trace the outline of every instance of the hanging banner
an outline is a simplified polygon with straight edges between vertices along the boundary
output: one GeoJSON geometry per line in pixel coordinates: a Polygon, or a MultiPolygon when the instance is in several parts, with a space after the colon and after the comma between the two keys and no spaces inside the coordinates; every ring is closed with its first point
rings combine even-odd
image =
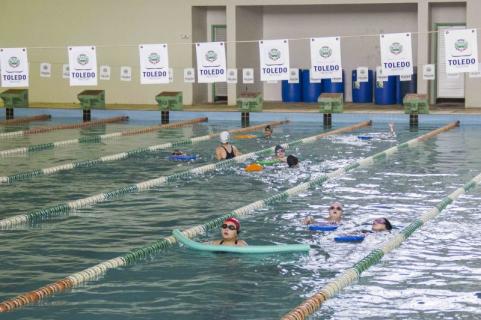
{"type": "Polygon", "coordinates": [[[299,69],[295,68],[291,68],[290,70],[288,83],[299,83],[299,69]]]}
{"type": "Polygon", "coordinates": [[[313,75],[313,71],[311,68],[309,71],[309,82],[312,83],[321,83],[321,79],[319,78],[314,78],[313,75]]]}
{"type": "Polygon", "coordinates": [[[167,44],[139,44],[140,70],[140,84],[164,84],[169,83],[169,72],[168,49],[167,44]]]}
{"type": "Polygon", "coordinates": [[[27,53],[27,48],[2,48],[0,51],[0,62],[1,81],[2,87],[29,87],[29,67],[27,53]]]}
{"type": "Polygon", "coordinates": [[[311,71],[312,69],[314,79],[328,79],[335,78],[337,79],[342,78],[341,51],[340,42],[340,37],[325,37],[321,38],[311,38],[310,44],[311,54],[311,71]]]}
{"type": "Polygon", "coordinates": [[[253,84],[254,82],[254,69],[252,68],[243,68],[243,84],[253,84]]]}
{"type": "Polygon", "coordinates": [[[49,63],[41,63],[40,66],[40,77],[46,78],[50,78],[51,76],[51,64],[49,63]]]}
{"type": "Polygon", "coordinates": [[[476,29],[459,29],[454,30],[448,30],[444,31],[445,43],[445,53],[446,73],[477,72],[479,62],[478,58],[477,39],[477,33],[476,29]]]}
{"type": "Polygon", "coordinates": [[[428,64],[423,66],[423,80],[435,80],[435,65],[433,64],[428,64]]]}
{"type": "Polygon", "coordinates": [[[411,33],[396,33],[392,34],[380,34],[381,62],[382,72],[384,76],[397,75],[409,75],[413,74],[412,50],[411,39],[411,33]]]}
{"type": "Polygon", "coordinates": [[[99,76],[100,80],[110,80],[111,74],[111,70],[110,66],[105,65],[101,65],[103,66],[100,66],[100,74],[99,76]]]}
{"type": "Polygon", "coordinates": [[[121,66],[120,71],[120,80],[123,81],[131,81],[132,79],[132,68],[129,66],[121,66]]]}
{"type": "Polygon", "coordinates": [[[184,71],[184,82],[187,83],[194,83],[195,81],[195,77],[194,68],[185,68],[184,71]]]}
{"type": "Polygon", "coordinates": [[[359,67],[356,69],[357,81],[360,82],[368,82],[369,80],[369,78],[368,67],[359,67]]]}
{"type": "Polygon", "coordinates": [[[225,46],[224,42],[210,42],[208,43],[197,43],[196,46],[197,68],[197,73],[198,83],[203,83],[226,82],[227,79],[226,74],[226,63],[225,46]]]}
{"type": "Polygon", "coordinates": [[[237,69],[233,68],[234,69],[227,69],[227,83],[232,84],[236,84],[237,82],[237,69]]]}
{"type": "Polygon", "coordinates": [[[288,40],[259,40],[260,62],[260,77],[261,81],[269,81],[288,80],[290,67],[289,64],[289,51],[288,40]]]}
{"type": "Polygon", "coordinates": [[[69,79],[70,77],[70,69],[69,64],[63,64],[62,71],[62,78],[65,79],[69,79]]]}
{"type": "Polygon", "coordinates": [[[69,47],[68,50],[69,61],[70,71],[70,86],[97,86],[97,71],[96,50],[95,46],[77,46],[75,47],[69,47]]]}
{"type": "Polygon", "coordinates": [[[412,80],[412,76],[410,75],[400,75],[399,78],[400,76],[400,81],[410,81],[412,80]]]}

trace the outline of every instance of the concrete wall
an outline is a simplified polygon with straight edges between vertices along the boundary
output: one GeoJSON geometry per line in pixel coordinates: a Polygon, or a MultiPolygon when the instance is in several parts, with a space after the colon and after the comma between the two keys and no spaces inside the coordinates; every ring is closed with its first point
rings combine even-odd
{"type": "MultiPolygon", "coordinates": [[[[61,78],[61,65],[67,62],[67,45],[97,45],[98,63],[112,66],[112,80],[100,82],[98,88],[107,89],[107,103],[155,104],[154,95],[163,90],[183,90],[185,104],[191,104],[195,92],[195,101],[207,101],[207,85],[183,84],[183,68],[194,66],[195,51],[190,42],[205,41],[210,34],[208,23],[220,17],[209,6],[224,7],[229,41],[303,37],[341,35],[376,34],[382,32],[424,31],[434,22],[458,21],[464,17],[468,27],[480,27],[481,0],[296,0],[199,0],[170,1],[152,0],[85,0],[80,2],[71,0],[0,0],[0,47],[28,46],[31,69],[30,98],[32,102],[77,102],[76,93],[89,87],[69,87],[67,80],[61,78]],[[175,83],[167,85],[140,85],[138,75],[138,44],[164,42],[169,44],[170,62],[175,72],[175,83]],[[41,62],[53,62],[53,77],[49,79],[39,78],[39,66],[41,62]],[[121,65],[133,66],[133,82],[120,82],[119,71],[121,65]],[[53,47],[48,49],[39,49],[34,47],[53,47]],[[417,14],[420,7],[421,17],[417,14]]],[[[342,43],[346,79],[350,80],[350,70],[358,65],[365,65],[373,67],[379,63],[378,37],[344,39],[342,43]]],[[[240,68],[251,65],[258,69],[258,50],[255,44],[228,45],[228,65],[240,68]]],[[[309,67],[309,48],[307,40],[291,41],[292,67],[309,67]]],[[[466,106],[471,107],[481,107],[481,80],[466,78],[466,106]]],[[[429,40],[423,40],[417,51],[417,38],[413,37],[413,56],[423,64],[430,59],[422,55],[429,49],[429,40]]],[[[266,99],[280,100],[280,85],[266,85],[266,99]]],[[[234,104],[237,92],[246,88],[241,85],[229,85],[229,104],[234,104]]],[[[350,81],[347,81],[346,92],[349,100],[351,90],[350,81]]],[[[259,83],[248,90],[260,90],[259,83]]],[[[420,88],[428,86],[420,80],[420,88]]]]}
{"type": "MultiPolygon", "coordinates": [[[[207,7],[207,15],[206,19],[207,23],[207,41],[212,41],[212,25],[226,25],[226,7],[207,7]]],[[[208,83],[207,102],[213,102],[213,85],[208,83]]]]}

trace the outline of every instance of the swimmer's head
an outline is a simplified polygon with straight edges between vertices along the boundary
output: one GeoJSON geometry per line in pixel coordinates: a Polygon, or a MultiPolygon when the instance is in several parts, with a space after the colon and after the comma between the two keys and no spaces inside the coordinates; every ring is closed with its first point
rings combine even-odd
{"type": "Polygon", "coordinates": [[[287,163],[289,167],[290,168],[295,167],[297,166],[299,162],[298,158],[292,155],[289,155],[287,158],[287,163]]]}
{"type": "Polygon", "coordinates": [[[372,231],[388,231],[392,230],[392,226],[389,220],[385,218],[378,218],[374,220],[372,224],[372,231]]]}
{"type": "Polygon", "coordinates": [[[172,154],[173,155],[183,155],[183,152],[177,149],[173,151],[172,154]]]}
{"type": "Polygon", "coordinates": [[[329,215],[328,220],[338,222],[340,222],[342,218],[343,211],[343,207],[341,203],[339,202],[332,202],[329,208],[329,215]]]}
{"type": "Polygon", "coordinates": [[[229,142],[230,135],[229,132],[225,131],[224,131],[220,133],[220,141],[221,143],[225,143],[229,142]]]}
{"type": "Polygon", "coordinates": [[[222,229],[228,229],[232,231],[233,231],[236,230],[238,235],[240,232],[240,222],[237,218],[233,217],[231,217],[226,219],[225,219],[222,226],[222,229]],[[228,225],[236,227],[232,230],[232,227],[228,227],[230,226],[228,225]]]}
{"type": "Polygon", "coordinates": [[[279,153],[285,153],[285,149],[280,145],[276,145],[274,151],[275,151],[275,155],[278,156],[279,156],[279,153]]]}

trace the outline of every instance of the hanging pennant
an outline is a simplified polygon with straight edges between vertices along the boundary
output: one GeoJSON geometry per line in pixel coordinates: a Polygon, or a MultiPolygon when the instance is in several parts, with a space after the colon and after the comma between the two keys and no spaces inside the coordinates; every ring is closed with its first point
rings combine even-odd
{"type": "Polygon", "coordinates": [[[254,69],[252,68],[243,68],[243,84],[253,84],[254,82],[254,69]]]}
{"type": "Polygon", "coordinates": [[[324,37],[322,38],[311,38],[310,44],[311,54],[311,71],[312,69],[314,79],[324,79],[341,78],[342,82],[341,49],[340,42],[340,37],[324,37]]]}
{"type": "Polygon", "coordinates": [[[167,44],[139,44],[140,70],[140,84],[164,84],[169,83],[169,72],[168,49],[167,44]]]}
{"type": "Polygon", "coordinates": [[[75,47],[69,47],[68,52],[70,71],[70,86],[97,86],[97,71],[96,50],[95,46],[77,46],[75,47]]]}
{"type": "Polygon", "coordinates": [[[131,81],[132,79],[132,68],[129,66],[121,66],[120,71],[120,80],[123,81],[131,81]]]}
{"type": "Polygon", "coordinates": [[[423,80],[435,80],[435,65],[433,64],[428,64],[423,66],[423,80]]]}
{"type": "Polygon", "coordinates": [[[173,83],[174,81],[174,72],[173,68],[169,68],[169,83],[173,83]]]}
{"type": "Polygon", "coordinates": [[[269,81],[288,80],[290,67],[289,64],[289,51],[288,40],[259,40],[260,62],[260,75],[261,81],[269,81]]]}
{"type": "Polygon", "coordinates": [[[297,68],[291,68],[290,70],[288,83],[299,83],[299,69],[297,68]]]}
{"type": "Polygon", "coordinates": [[[210,42],[208,43],[197,43],[196,46],[197,68],[197,73],[198,83],[203,83],[226,82],[227,79],[226,74],[226,63],[225,46],[224,42],[210,42]]]}
{"type": "Polygon", "coordinates": [[[62,71],[62,78],[65,79],[69,79],[70,77],[70,69],[69,64],[63,64],[62,71]]]}
{"type": "Polygon", "coordinates": [[[445,43],[445,53],[446,73],[450,73],[477,72],[479,62],[478,58],[477,39],[477,33],[476,29],[457,29],[455,30],[448,30],[444,31],[445,43]]]}
{"type": "Polygon", "coordinates": [[[0,51],[0,62],[1,81],[2,87],[29,87],[29,67],[27,53],[27,48],[2,48],[0,51]]]}
{"type": "Polygon", "coordinates": [[[100,80],[110,80],[111,74],[111,70],[110,66],[105,65],[101,65],[103,66],[100,66],[100,76],[99,74],[100,80]]]}
{"type": "Polygon", "coordinates": [[[227,69],[227,83],[232,84],[236,84],[237,82],[237,75],[238,75],[236,67],[231,69],[227,69]]]}
{"type": "Polygon", "coordinates": [[[195,77],[194,68],[185,68],[184,71],[184,82],[187,83],[194,83],[195,81],[195,77]]]}
{"type": "Polygon", "coordinates": [[[51,76],[51,64],[49,63],[41,63],[40,66],[40,77],[45,78],[50,78],[51,76]]]}
{"type": "Polygon", "coordinates": [[[382,72],[384,76],[397,75],[409,75],[413,74],[412,50],[411,39],[411,33],[395,33],[391,34],[380,34],[381,62],[382,72]]]}
{"type": "Polygon", "coordinates": [[[369,80],[369,72],[368,67],[357,67],[356,71],[357,81],[358,82],[368,82],[369,80]]]}
{"type": "Polygon", "coordinates": [[[381,66],[377,66],[376,69],[376,81],[388,81],[388,76],[384,75],[382,71],[382,67],[381,66]]]}

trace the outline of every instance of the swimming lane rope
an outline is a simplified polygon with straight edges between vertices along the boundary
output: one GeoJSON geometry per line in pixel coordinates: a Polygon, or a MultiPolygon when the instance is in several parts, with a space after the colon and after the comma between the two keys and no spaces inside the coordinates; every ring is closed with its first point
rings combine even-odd
{"type": "MultiPolygon", "coordinates": [[[[29,171],[17,173],[9,176],[0,176],[0,183],[11,183],[15,181],[23,180],[45,175],[50,175],[58,172],[82,168],[90,168],[106,162],[121,160],[144,153],[153,152],[170,148],[174,148],[180,146],[190,145],[209,140],[219,136],[220,132],[193,138],[185,139],[137,149],[115,154],[105,156],[95,159],[71,162],[52,167],[37,169],[29,171]]],[[[275,121],[243,128],[229,130],[230,133],[236,133],[254,131],[262,129],[267,125],[274,126],[282,125],[288,123],[288,119],[283,121],[275,121]]]]}
{"type": "MultiPolygon", "coordinates": [[[[163,185],[194,174],[203,174],[207,172],[222,168],[226,168],[254,157],[273,153],[274,147],[270,147],[262,150],[241,155],[231,159],[219,161],[219,162],[198,167],[167,176],[163,176],[135,184],[125,186],[115,190],[72,201],[65,203],[58,204],[54,206],[36,210],[28,213],[0,220],[0,229],[9,228],[16,225],[23,224],[36,219],[46,220],[50,217],[55,216],[66,215],[72,210],[89,206],[116,198],[119,198],[131,193],[141,192],[157,186],[163,185]]],[[[364,121],[352,126],[341,128],[328,132],[283,144],[284,148],[295,146],[301,144],[314,142],[324,137],[350,131],[370,125],[371,121],[364,121]]]]}
{"type": "Polygon", "coordinates": [[[119,116],[103,119],[94,120],[85,122],[70,124],[59,125],[55,126],[37,127],[26,130],[16,131],[4,133],[0,133],[0,139],[7,138],[36,134],[49,132],[59,130],[74,129],[79,128],[83,128],[95,126],[112,123],[123,122],[128,121],[128,116],[119,116]]]}
{"type": "MultiPolygon", "coordinates": [[[[65,278],[42,287],[36,290],[25,293],[14,298],[0,302],[0,312],[8,312],[28,304],[33,303],[51,295],[65,291],[89,281],[95,280],[109,270],[123,266],[136,263],[146,258],[172,247],[176,242],[175,236],[168,236],[146,246],[136,248],[123,255],[100,263],[94,266],[73,274],[65,278]]],[[[459,125],[459,122],[454,122],[416,138],[366,158],[356,161],[351,164],[324,175],[318,177],[265,199],[254,202],[203,224],[192,227],[183,231],[183,234],[190,238],[200,235],[221,225],[226,218],[231,217],[239,217],[250,213],[257,209],[283,201],[292,196],[301,193],[308,189],[322,184],[329,179],[338,177],[359,167],[366,167],[383,160],[397,151],[417,146],[419,143],[429,139],[443,132],[451,129],[459,125]]]]}
{"type": "Polygon", "coordinates": [[[207,121],[207,117],[201,117],[188,120],[175,122],[169,124],[157,125],[149,127],[129,130],[100,135],[87,136],[75,139],[54,142],[42,144],[33,145],[26,147],[4,150],[0,151],[0,157],[4,157],[21,154],[29,153],[62,147],[69,145],[76,144],[101,143],[103,141],[114,138],[118,138],[123,136],[127,136],[150,133],[162,129],[175,128],[207,121]]]}
{"type": "Polygon", "coordinates": [[[444,209],[461,195],[469,191],[481,183],[481,173],[440,201],[437,205],[426,211],[418,218],[390,239],[384,242],[377,248],[372,251],[366,256],[327,284],[317,293],[303,302],[297,307],[284,316],[282,320],[299,320],[304,319],[318,310],[325,301],[333,297],[344,288],[350,285],[355,281],[360,278],[361,273],[380,261],[383,256],[398,247],[418,229],[427,222],[441,213],[444,209]]]}
{"type": "Polygon", "coordinates": [[[35,121],[44,121],[49,120],[51,119],[51,115],[47,114],[42,114],[40,115],[33,116],[27,117],[19,117],[14,119],[4,120],[0,121],[0,125],[5,125],[18,124],[30,122],[35,121]]]}

